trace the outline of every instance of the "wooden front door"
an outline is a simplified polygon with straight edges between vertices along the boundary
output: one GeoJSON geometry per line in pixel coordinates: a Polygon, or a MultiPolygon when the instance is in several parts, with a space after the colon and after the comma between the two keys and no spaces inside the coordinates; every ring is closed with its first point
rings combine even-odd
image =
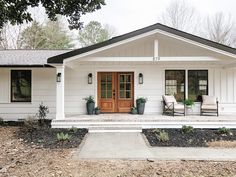
{"type": "Polygon", "coordinates": [[[113,113],[115,112],[120,113],[118,112],[123,113],[130,112],[131,107],[134,105],[134,82],[133,73],[129,72],[99,72],[98,75],[98,105],[101,109],[102,114],[103,113],[113,113]]]}

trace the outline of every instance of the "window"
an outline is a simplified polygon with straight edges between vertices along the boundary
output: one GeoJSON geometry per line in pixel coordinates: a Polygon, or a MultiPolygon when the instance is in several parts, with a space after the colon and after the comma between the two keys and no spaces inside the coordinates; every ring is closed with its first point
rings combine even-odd
{"type": "Polygon", "coordinates": [[[193,100],[196,101],[202,101],[202,95],[208,95],[208,71],[206,70],[189,70],[188,73],[188,98],[193,100]]]}
{"type": "Polygon", "coordinates": [[[11,73],[11,101],[14,102],[31,102],[31,71],[29,70],[12,70],[11,73]]]}
{"type": "Polygon", "coordinates": [[[168,95],[174,95],[177,101],[183,101],[185,98],[185,70],[166,70],[165,73],[165,94],[168,95]]]}
{"type": "Polygon", "coordinates": [[[132,98],[131,94],[132,96],[132,74],[119,74],[119,99],[130,99],[132,98]]]}

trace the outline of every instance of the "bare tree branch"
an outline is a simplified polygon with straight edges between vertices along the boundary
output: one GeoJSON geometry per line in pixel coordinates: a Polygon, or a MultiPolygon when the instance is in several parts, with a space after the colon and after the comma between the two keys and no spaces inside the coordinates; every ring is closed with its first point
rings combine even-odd
{"type": "Polygon", "coordinates": [[[20,47],[19,41],[20,35],[22,28],[22,26],[21,25],[13,26],[9,24],[5,24],[7,25],[4,25],[3,29],[1,29],[0,36],[0,48],[3,49],[19,49],[20,47]]]}
{"type": "Polygon", "coordinates": [[[235,23],[231,16],[231,15],[226,16],[222,13],[217,13],[212,17],[208,17],[206,20],[206,25],[205,25],[203,33],[205,37],[213,41],[223,44],[231,46],[235,46],[236,39],[235,36],[235,23]]]}
{"type": "Polygon", "coordinates": [[[187,4],[185,0],[174,0],[176,1],[172,1],[166,9],[166,10],[162,15],[161,22],[166,25],[177,29],[189,32],[191,32],[195,31],[196,28],[195,28],[197,20],[197,17],[195,9],[187,4]]]}

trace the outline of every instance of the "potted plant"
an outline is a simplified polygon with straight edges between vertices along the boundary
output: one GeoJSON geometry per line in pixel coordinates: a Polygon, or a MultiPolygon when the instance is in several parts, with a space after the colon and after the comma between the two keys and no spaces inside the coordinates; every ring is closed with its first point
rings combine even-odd
{"type": "Polygon", "coordinates": [[[100,114],[100,109],[101,108],[97,107],[95,109],[95,114],[98,115],[100,114]]]}
{"type": "Polygon", "coordinates": [[[138,114],[144,114],[145,104],[147,102],[147,98],[141,97],[139,98],[137,98],[136,101],[137,110],[138,114]]]}
{"type": "Polygon", "coordinates": [[[190,99],[185,99],[187,100],[183,100],[185,101],[183,102],[186,107],[190,108],[194,105],[194,101],[190,99]]]}
{"type": "Polygon", "coordinates": [[[89,95],[91,96],[84,98],[84,99],[86,102],[87,113],[88,115],[92,115],[94,111],[95,106],[95,102],[93,96],[89,95]]]}
{"type": "Polygon", "coordinates": [[[131,114],[137,114],[138,112],[137,113],[137,108],[136,107],[132,107],[131,110],[131,114]]]}

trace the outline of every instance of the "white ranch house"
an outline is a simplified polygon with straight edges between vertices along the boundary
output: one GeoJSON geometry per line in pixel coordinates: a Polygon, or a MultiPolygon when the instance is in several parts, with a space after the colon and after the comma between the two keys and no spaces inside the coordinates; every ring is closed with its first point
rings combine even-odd
{"type": "Polygon", "coordinates": [[[194,107],[193,114],[199,115],[200,95],[208,95],[217,96],[219,103],[219,115],[236,115],[236,49],[223,45],[159,24],[155,24],[150,26],[116,37],[104,42],[87,47],[75,50],[0,50],[0,117],[7,120],[23,119],[30,115],[35,115],[41,102],[48,106],[50,110],[49,118],[60,120],[71,116],[82,115],[86,115],[86,108],[84,98],[90,95],[94,96],[97,106],[101,107],[102,113],[128,113],[131,107],[135,105],[135,99],[139,97],[144,97],[148,98],[145,110],[145,115],[162,115],[162,95],[169,94],[173,94],[178,101],[189,98],[196,100],[194,107]],[[143,83],[139,81],[143,78],[143,83]]]}

